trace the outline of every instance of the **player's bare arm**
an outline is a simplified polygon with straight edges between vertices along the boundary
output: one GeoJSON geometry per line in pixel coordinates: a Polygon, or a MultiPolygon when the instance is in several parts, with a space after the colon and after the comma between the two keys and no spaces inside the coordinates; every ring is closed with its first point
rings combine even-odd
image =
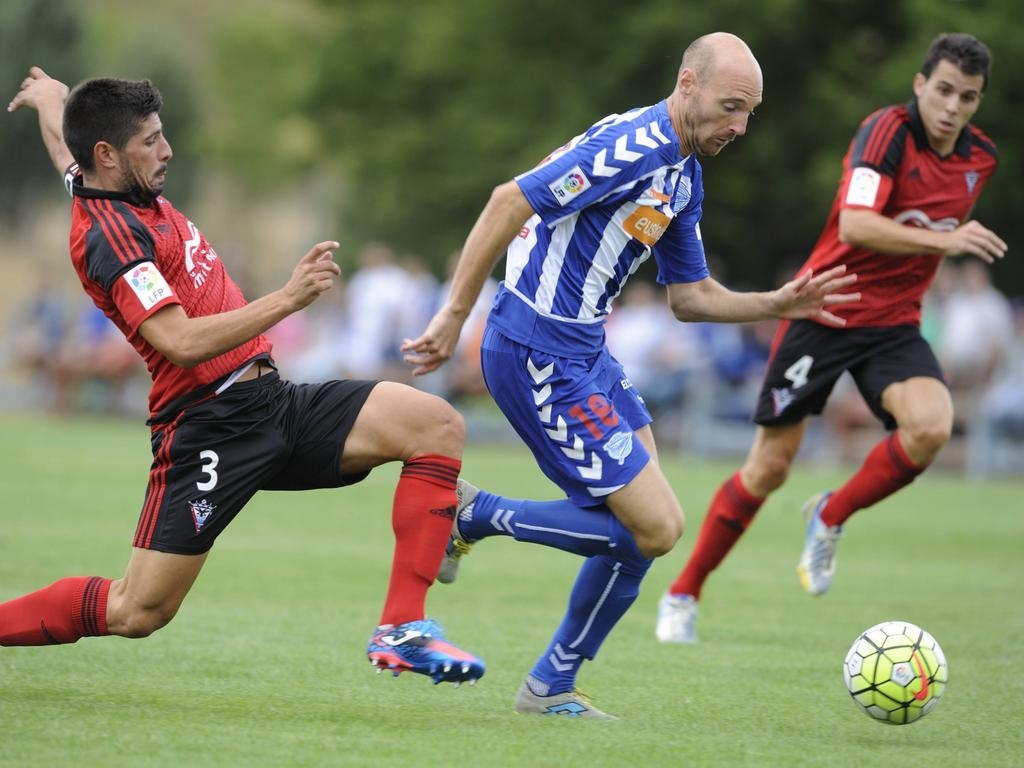
{"type": "Polygon", "coordinates": [[[846,266],[838,266],[814,276],[809,270],[773,292],[737,292],[729,290],[710,277],[694,283],[673,283],[668,286],[669,302],[676,319],[686,322],[722,322],[739,323],[771,318],[813,319],[837,326],[845,325],[845,321],[828,311],[827,307],[859,301],[860,293],[843,291],[855,283],[858,277],[854,274],[846,274],[846,266]]]}
{"type": "Polygon", "coordinates": [[[73,157],[63,141],[62,122],[63,106],[69,90],[64,83],[48,76],[41,68],[33,66],[21,84],[20,89],[8,105],[7,112],[14,112],[23,107],[34,109],[38,115],[41,136],[48,154],[57,171],[62,174],[73,163],[73,157]]]}
{"type": "Polygon", "coordinates": [[[468,236],[453,277],[451,291],[445,304],[435,315],[422,335],[415,339],[405,341],[401,348],[405,361],[415,366],[413,375],[422,375],[437,369],[453,355],[463,325],[478,297],[484,283],[512,240],[534,212],[516,182],[509,181],[495,189],[468,236]]]}
{"type": "Polygon", "coordinates": [[[238,309],[215,315],[190,318],[178,304],[162,308],[144,321],[139,330],[149,343],[175,365],[190,367],[209,360],[234,348],[266,331],[284,318],[306,307],[334,284],[334,280],[340,273],[340,267],[332,260],[333,252],[339,245],[336,241],[325,241],[315,245],[298,263],[285,286],[238,309]]]}
{"type": "Polygon", "coordinates": [[[974,256],[989,264],[1004,257],[1008,246],[998,235],[975,220],[966,221],[952,231],[942,232],[901,224],[872,210],[851,208],[840,211],[839,224],[840,241],[892,256],[931,254],[940,254],[947,257],[974,256]]]}

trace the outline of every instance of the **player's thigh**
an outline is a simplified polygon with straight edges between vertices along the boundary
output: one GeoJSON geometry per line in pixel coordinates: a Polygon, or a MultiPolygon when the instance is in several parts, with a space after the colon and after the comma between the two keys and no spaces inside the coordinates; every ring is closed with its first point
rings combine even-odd
{"type": "Polygon", "coordinates": [[[207,558],[207,554],[191,555],[173,554],[134,547],[123,578],[113,581],[108,595],[107,612],[108,629],[115,634],[138,634],[137,629],[143,627],[142,635],[167,623],[175,614],[193,585],[207,558]]]}
{"type": "Polygon", "coordinates": [[[682,534],[685,523],[684,513],[676,494],[656,461],[649,461],[645,467],[622,488],[610,494],[606,503],[622,524],[633,534],[642,550],[654,555],[668,552],[682,534]]]}
{"type": "Polygon", "coordinates": [[[342,471],[347,474],[368,470],[383,463],[397,460],[404,461],[425,453],[436,453],[461,459],[465,438],[465,425],[462,416],[446,401],[439,397],[396,382],[383,381],[374,386],[362,406],[345,440],[341,457],[342,471]]]}

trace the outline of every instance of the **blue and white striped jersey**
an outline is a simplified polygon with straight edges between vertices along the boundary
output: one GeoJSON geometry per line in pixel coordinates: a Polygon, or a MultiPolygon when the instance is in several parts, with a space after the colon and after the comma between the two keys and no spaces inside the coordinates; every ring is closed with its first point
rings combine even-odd
{"type": "Polygon", "coordinates": [[[572,357],[592,355],[604,346],[604,321],[628,277],[654,252],[659,283],[696,282],[709,276],[699,228],[703,200],[702,169],[695,156],[681,157],[680,144],[669,119],[666,102],[607,117],[550,155],[537,167],[515,178],[535,212],[508,248],[505,279],[493,307],[489,322],[509,338],[553,354],[572,357]]]}

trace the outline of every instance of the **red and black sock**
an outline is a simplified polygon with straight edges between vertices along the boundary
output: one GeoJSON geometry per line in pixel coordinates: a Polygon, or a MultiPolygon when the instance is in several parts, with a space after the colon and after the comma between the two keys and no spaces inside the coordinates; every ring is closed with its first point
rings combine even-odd
{"type": "Polygon", "coordinates": [[[747,528],[764,501],[750,494],[740,479],[741,473],[737,472],[721,485],[712,501],[702,526],[695,546],[685,567],[669,589],[671,594],[688,594],[699,600],[703,584],[708,576],[722,561],[747,528]]]}
{"type": "Polygon", "coordinates": [[[900,442],[898,433],[894,432],[873,447],[859,470],[840,488],[831,495],[821,515],[822,521],[828,526],[841,525],[857,510],[869,507],[911,483],[928,465],[916,466],[909,457],[900,442]]]}
{"type": "Polygon", "coordinates": [[[461,467],[460,459],[439,455],[427,455],[405,461],[394,496],[392,521],[395,538],[395,547],[389,588],[380,624],[397,624],[424,618],[426,594],[438,573],[456,511],[456,483],[461,467]]]}
{"type": "Polygon", "coordinates": [[[67,577],[42,589],[0,604],[0,646],[31,646],[73,643],[82,637],[107,635],[106,606],[111,580],[98,577],[67,577]]]}

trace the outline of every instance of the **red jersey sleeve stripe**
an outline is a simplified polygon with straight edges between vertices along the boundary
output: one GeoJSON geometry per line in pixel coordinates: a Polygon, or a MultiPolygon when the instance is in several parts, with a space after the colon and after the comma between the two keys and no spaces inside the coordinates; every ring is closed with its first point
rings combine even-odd
{"type": "Polygon", "coordinates": [[[114,253],[123,265],[142,259],[143,255],[121,216],[110,207],[109,201],[100,201],[84,200],[84,204],[86,208],[99,225],[114,253]]]}
{"type": "Polygon", "coordinates": [[[104,201],[94,201],[88,200],[84,202],[86,209],[97,223],[115,255],[123,265],[138,260],[137,244],[132,240],[126,241],[122,231],[115,226],[116,222],[112,222],[110,214],[104,207],[104,201]]]}
{"type": "Polygon", "coordinates": [[[135,261],[147,258],[147,254],[142,249],[137,238],[133,233],[130,225],[126,219],[123,212],[115,206],[114,201],[108,199],[101,202],[103,209],[108,212],[108,218],[112,226],[129,246],[127,250],[135,254],[130,261],[135,261]]]}
{"type": "Polygon", "coordinates": [[[884,112],[876,122],[867,141],[861,158],[863,162],[879,168],[882,164],[889,146],[902,123],[901,117],[895,110],[884,112]]]}

